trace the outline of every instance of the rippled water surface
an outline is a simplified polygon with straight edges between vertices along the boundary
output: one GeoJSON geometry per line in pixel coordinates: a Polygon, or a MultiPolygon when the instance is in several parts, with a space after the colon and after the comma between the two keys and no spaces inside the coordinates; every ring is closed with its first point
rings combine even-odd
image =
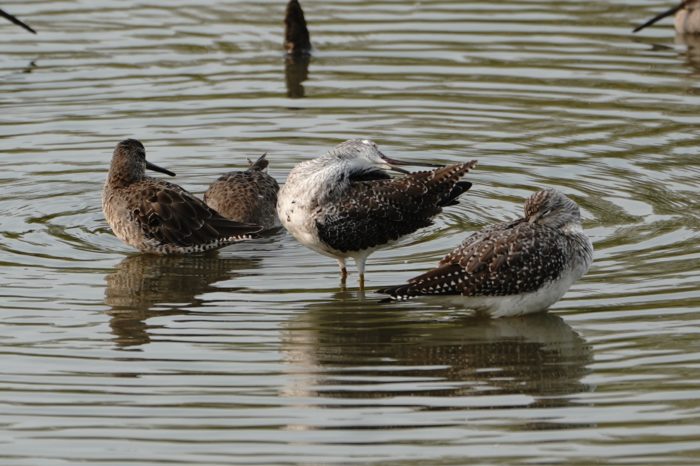
{"type": "Polygon", "coordinates": [[[286,64],[281,49],[283,1],[86,1],[14,0],[1,5],[39,30],[36,37],[8,23],[0,23],[0,445],[2,465],[319,464],[697,464],[700,458],[700,209],[698,148],[700,115],[700,39],[676,38],[669,19],[635,36],[630,28],[674,2],[634,0],[621,1],[387,2],[303,0],[316,51],[308,64],[286,64]],[[391,157],[438,162],[480,159],[472,191],[428,228],[369,258],[367,294],[358,293],[355,273],[342,291],[335,262],[306,250],[286,234],[223,249],[213,256],[157,257],[139,255],[114,237],[101,214],[100,193],[114,144],[127,136],[143,140],[151,161],[178,172],[177,182],[200,195],[219,173],[246,166],[246,160],[268,151],[272,173],[281,183],[292,166],[350,137],[372,137],[391,157]],[[486,321],[431,303],[378,304],[373,289],[400,282],[428,268],[471,231],[489,223],[516,217],[529,193],[546,186],[559,187],[579,203],[596,249],[594,266],[547,315],[486,321]]]}

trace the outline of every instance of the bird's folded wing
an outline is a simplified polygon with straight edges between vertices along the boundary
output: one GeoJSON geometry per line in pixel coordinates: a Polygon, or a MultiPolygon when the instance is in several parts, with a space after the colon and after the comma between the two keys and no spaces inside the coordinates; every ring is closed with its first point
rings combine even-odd
{"type": "Polygon", "coordinates": [[[260,231],[260,226],[251,224],[240,223],[226,219],[210,208],[202,201],[179,187],[169,184],[154,186],[141,197],[140,206],[132,211],[135,218],[141,226],[146,237],[164,244],[172,244],[185,247],[207,244],[218,240],[239,237],[260,231]]]}
{"type": "Polygon", "coordinates": [[[451,194],[459,178],[471,168],[472,164],[458,164],[431,171],[419,172],[397,178],[354,182],[331,202],[323,203],[319,206],[320,211],[316,223],[321,240],[335,249],[342,251],[367,249],[388,243],[413,232],[432,223],[431,218],[441,211],[441,207],[451,194]]]}
{"type": "Polygon", "coordinates": [[[565,265],[565,259],[562,241],[556,233],[547,228],[522,222],[509,229],[494,229],[487,232],[474,234],[441,261],[441,266],[409,280],[409,284],[414,294],[459,294],[467,296],[502,296],[533,292],[546,283],[559,277],[565,265]]]}

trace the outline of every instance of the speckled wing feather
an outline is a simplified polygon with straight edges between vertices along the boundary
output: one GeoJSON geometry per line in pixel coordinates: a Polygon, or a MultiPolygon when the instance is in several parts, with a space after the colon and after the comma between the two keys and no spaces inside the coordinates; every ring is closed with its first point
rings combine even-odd
{"type": "Polygon", "coordinates": [[[553,229],[521,220],[514,222],[501,224],[470,236],[458,247],[450,253],[440,262],[439,267],[409,280],[408,284],[387,288],[379,291],[395,298],[404,299],[421,295],[505,296],[537,291],[543,284],[559,277],[565,265],[565,241],[553,229]]]}
{"type": "Polygon", "coordinates": [[[250,167],[245,171],[249,172],[253,172],[257,171],[262,172],[268,167],[269,163],[266,157],[268,153],[264,153],[253,163],[249,158],[248,160],[250,167]]]}
{"type": "Polygon", "coordinates": [[[481,230],[470,235],[457,247],[448,253],[444,258],[439,261],[438,266],[441,266],[459,262],[465,255],[465,250],[471,247],[476,243],[483,240],[487,240],[492,237],[499,237],[505,231],[510,230],[525,222],[523,218],[509,222],[504,222],[487,226],[481,229],[481,230]]]}
{"type": "Polygon", "coordinates": [[[441,211],[441,207],[451,203],[471,185],[463,181],[460,189],[455,189],[460,177],[476,165],[476,160],[467,163],[452,165],[434,170],[414,173],[398,178],[351,182],[349,189],[341,193],[335,202],[323,203],[318,208],[322,210],[316,223],[320,239],[327,245],[342,252],[362,250],[383,245],[431,224],[431,218],[441,211]]]}
{"type": "Polygon", "coordinates": [[[223,175],[212,184],[204,195],[204,200],[208,206],[212,208],[226,218],[237,221],[257,223],[267,228],[274,226],[276,219],[276,205],[279,186],[275,179],[264,171],[268,163],[263,156],[244,172],[232,172],[223,175]]]}
{"type": "Polygon", "coordinates": [[[148,180],[149,184],[139,191],[139,197],[136,201],[137,207],[133,208],[131,213],[142,229],[146,238],[162,244],[170,244],[182,247],[188,247],[209,244],[223,239],[239,237],[260,231],[260,226],[252,224],[246,224],[228,220],[209,207],[202,201],[176,185],[159,180],[148,180]]]}

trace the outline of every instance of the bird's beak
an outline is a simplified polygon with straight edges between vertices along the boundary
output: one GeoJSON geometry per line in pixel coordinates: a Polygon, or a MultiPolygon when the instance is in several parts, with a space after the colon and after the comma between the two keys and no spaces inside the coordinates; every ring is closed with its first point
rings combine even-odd
{"type": "Polygon", "coordinates": [[[633,34],[647,27],[652,25],[662,19],[669,16],[674,14],[684,7],[686,2],[682,1],[680,4],[654,17],[643,24],[637,27],[633,31],[633,34]]]}
{"type": "Polygon", "coordinates": [[[380,157],[389,165],[391,169],[400,173],[406,174],[410,173],[409,171],[398,167],[401,166],[409,166],[428,167],[435,168],[442,167],[445,165],[411,162],[407,162],[401,161],[394,159],[388,157],[382,153],[380,153],[380,157]]]}
{"type": "Polygon", "coordinates": [[[166,174],[173,177],[177,175],[174,173],[164,168],[158,166],[147,161],[146,162],[146,168],[151,170],[165,174],[166,174]]]}
{"type": "Polygon", "coordinates": [[[29,32],[36,34],[36,31],[31,27],[14,16],[0,9],[0,17],[3,17],[13,23],[23,28],[29,32]]]}

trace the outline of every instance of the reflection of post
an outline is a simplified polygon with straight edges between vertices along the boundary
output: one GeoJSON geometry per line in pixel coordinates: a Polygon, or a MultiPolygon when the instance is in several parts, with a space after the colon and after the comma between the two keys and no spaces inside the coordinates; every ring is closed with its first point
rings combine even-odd
{"type": "Polygon", "coordinates": [[[105,303],[112,308],[107,312],[111,316],[110,325],[117,346],[125,347],[150,343],[149,325],[145,322],[151,317],[186,314],[189,307],[201,305],[203,301],[197,296],[210,291],[221,291],[221,289],[213,287],[212,283],[236,277],[234,270],[255,267],[258,261],[247,259],[222,259],[212,255],[192,256],[173,256],[133,255],[125,258],[116,268],[115,272],[106,277],[105,303]]]}
{"type": "Polygon", "coordinates": [[[592,361],[591,350],[584,340],[560,317],[545,313],[521,318],[487,319],[464,316],[445,319],[445,311],[411,311],[341,299],[309,307],[308,311],[290,323],[283,335],[282,347],[290,376],[284,396],[301,397],[370,399],[397,397],[452,397],[494,395],[525,395],[524,403],[549,406],[570,403],[570,394],[590,390],[581,380],[587,373],[587,365],[592,361]],[[389,380],[393,383],[379,384],[379,380],[389,380]]]}
{"type": "Polygon", "coordinates": [[[285,73],[287,93],[287,97],[294,98],[303,98],[305,93],[302,83],[308,78],[308,68],[310,59],[310,55],[294,56],[286,56],[285,65],[285,73]]]}
{"type": "Polygon", "coordinates": [[[291,98],[299,98],[304,97],[304,88],[302,84],[308,77],[308,69],[310,58],[311,47],[310,36],[305,19],[304,13],[298,0],[290,0],[287,6],[285,18],[285,38],[284,45],[287,55],[285,62],[285,73],[287,92],[287,96],[291,98]]]}

